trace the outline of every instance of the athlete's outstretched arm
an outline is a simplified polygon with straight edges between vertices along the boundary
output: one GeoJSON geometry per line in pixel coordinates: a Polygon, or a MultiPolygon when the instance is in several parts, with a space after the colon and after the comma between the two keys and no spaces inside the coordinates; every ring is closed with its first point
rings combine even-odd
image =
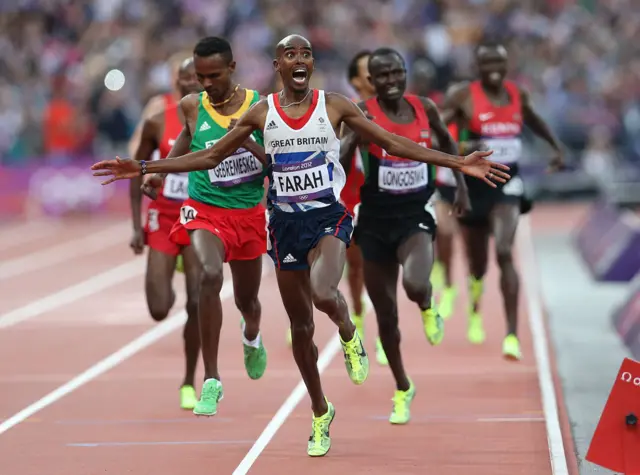
{"type": "Polygon", "coordinates": [[[522,111],[524,123],[538,136],[547,142],[553,148],[555,155],[551,161],[551,169],[562,169],[564,165],[563,157],[563,153],[559,142],[547,124],[534,108],[529,94],[525,91],[520,89],[522,111]]]}
{"type": "MultiPolygon", "coordinates": [[[[254,130],[260,130],[264,125],[267,109],[266,102],[262,101],[255,104],[239,119],[234,129],[225,135],[211,148],[188,154],[180,157],[154,161],[146,164],[146,173],[176,173],[210,169],[214,168],[228,156],[234,153],[250,136],[254,130]]],[[[144,173],[138,161],[122,159],[118,157],[116,159],[99,162],[91,166],[92,170],[103,170],[94,172],[94,176],[112,176],[102,184],[108,184],[120,179],[129,179],[144,173]]]]}
{"type": "Polygon", "coordinates": [[[334,93],[329,93],[331,107],[336,107],[342,121],[365,140],[376,144],[386,150],[389,154],[417,161],[458,170],[464,173],[481,179],[494,188],[496,182],[504,183],[511,177],[503,171],[510,169],[505,165],[485,160],[485,157],[491,156],[492,151],[477,151],[464,158],[425,148],[408,139],[389,132],[366,118],[363,112],[352,102],[344,96],[334,93]]]}

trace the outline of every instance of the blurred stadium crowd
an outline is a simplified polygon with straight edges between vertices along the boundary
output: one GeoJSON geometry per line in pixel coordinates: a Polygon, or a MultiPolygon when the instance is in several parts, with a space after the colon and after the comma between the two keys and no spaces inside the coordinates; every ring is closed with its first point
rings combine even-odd
{"type": "Polygon", "coordinates": [[[345,69],[351,56],[361,49],[387,45],[398,48],[408,60],[411,90],[437,99],[454,80],[473,77],[473,47],[484,37],[504,39],[511,55],[512,77],[530,90],[538,109],[548,119],[580,168],[591,174],[600,174],[619,161],[640,161],[640,13],[635,0],[133,0],[9,0],[0,6],[0,165],[28,163],[35,161],[63,163],[81,155],[101,156],[122,153],[145,101],[153,94],[170,88],[170,75],[166,60],[173,52],[191,48],[200,36],[221,35],[231,40],[238,63],[237,80],[245,86],[271,93],[276,86],[271,64],[274,43],[290,32],[306,35],[314,45],[317,68],[313,85],[351,95],[345,69]],[[105,87],[105,74],[114,68],[124,73],[125,85],[115,93],[105,87]]]}

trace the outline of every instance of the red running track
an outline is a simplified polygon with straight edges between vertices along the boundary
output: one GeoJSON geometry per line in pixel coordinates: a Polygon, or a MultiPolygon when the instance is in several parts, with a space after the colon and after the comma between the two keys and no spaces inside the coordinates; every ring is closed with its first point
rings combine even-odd
{"type": "MultiPolygon", "coordinates": [[[[144,257],[131,257],[125,232],[102,250],[48,264],[42,270],[30,270],[30,258],[47,259],[47,249],[114,226],[117,222],[86,223],[77,220],[66,223],[40,223],[39,236],[21,240],[25,228],[19,223],[0,227],[3,236],[16,231],[16,243],[0,242],[0,382],[0,457],[5,475],[83,475],[113,473],[168,475],[208,469],[220,474],[333,473],[419,473],[493,475],[578,475],[561,396],[558,418],[547,405],[548,435],[541,386],[546,388],[545,398],[561,395],[553,385],[556,378],[552,355],[547,375],[535,355],[528,310],[538,298],[534,286],[528,297],[523,284],[521,336],[524,358],[519,364],[502,360],[500,350],[505,328],[495,266],[488,273],[484,309],[487,340],[483,346],[471,346],[466,340],[464,312],[466,297],[463,284],[456,314],[447,322],[445,341],[439,348],[429,347],[424,338],[417,309],[402,296],[400,310],[405,363],[417,389],[410,425],[396,427],[387,423],[394,386],[389,370],[376,365],[374,359],[375,316],[369,312],[366,340],[372,361],[371,376],[363,386],[353,386],[346,374],[335,330],[324,315],[316,315],[316,342],[323,352],[320,360],[325,390],[338,412],[332,428],[333,448],[325,458],[311,459],[305,454],[310,428],[310,405],[285,339],[287,321],[270,263],[262,284],[263,334],[269,357],[265,378],[251,382],[244,372],[238,315],[229,289],[223,290],[225,319],[221,349],[221,370],[226,393],[215,418],[198,418],[178,408],[178,391],[183,369],[180,310],[185,301],[181,276],[174,282],[179,295],[174,318],[155,325],[147,315],[143,292],[144,257]],[[3,280],[3,267],[19,258],[25,263],[25,271],[3,280]],[[127,270],[102,278],[106,271],[129,263],[127,270]],[[94,286],[80,291],[77,284],[89,281],[94,286]],[[553,473],[549,455],[556,455],[556,467],[553,473]],[[21,318],[9,325],[6,315],[21,318]]],[[[567,211],[538,206],[530,220],[533,233],[567,225],[567,211]]],[[[530,243],[525,235],[519,247],[523,280],[537,278],[532,268],[530,243]]],[[[463,261],[456,261],[456,281],[464,282],[463,261]]]]}

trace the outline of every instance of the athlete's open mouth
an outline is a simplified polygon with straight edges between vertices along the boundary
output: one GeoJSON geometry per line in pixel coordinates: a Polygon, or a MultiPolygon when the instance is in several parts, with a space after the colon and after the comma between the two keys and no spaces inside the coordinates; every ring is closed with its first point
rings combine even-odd
{"type": "Polygon", "coordinates": [[[295,83],[303,84],[306,80],[308,76],[307,69],[303,67],[298,67],[293,70],[292,77],[295,83]]]}
{"type": "Polygon", "coordinates": [[[386,92],[387,92],[388,95],[393,95],[398,94],[400,93],[400,89],[398,87],[394,86],[393,87],[389,87],[386,92]]]}

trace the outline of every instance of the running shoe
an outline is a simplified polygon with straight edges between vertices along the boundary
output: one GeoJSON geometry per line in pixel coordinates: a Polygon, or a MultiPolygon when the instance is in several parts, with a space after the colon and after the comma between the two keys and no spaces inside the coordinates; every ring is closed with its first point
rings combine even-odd
{"type": "Polygon", "coordinates": [[[307,452],[310,457],[315,457],[325,456],[331,447],[330,430],[330,426],[335,416],[335,408],[331,402],[327,401],[328,409],[326,413],[319,417],[313,416],[312,427],[312,431],[309,439],[307,452]]]}
{"type": "Polygon", "coordinates": [[[345,361],[346,368],[350,378],[355,384],[359,385],[364,383],[368,376],[369,370],[369,361],[361,339],[357,331],[355,331],[352,340],[348,342],[344,342],[340,336],[340,341],[342,345],[345,361]]]}
{"type": "Polygon", "coordinates": [[[481,344],[485,341],[486,335],[483,326],[483,320],[481,314],[478,312],[474,312],[472,308],[469,310],[468,323],[467,335],[469,342],[473,344],[481,344]]]}
{"type": "Polygon", "coordinates": [[[193,410],[198,400],[196,392],[194,387],[190,385],[183,385],[180,389],[180,404],[182,409],[189,410],[193,410]]]}
{"type": "Polygon", "coordinates": [[[421,312],[424,332],[427,339],[431,345],[436,346],[442,342],[444,335],[444,323],[442,318],[434,308],[429,308],[421,312]]]}
{"type": "Polygon", "coordinates": [[[457,295],[457,290],[455,286],[445,287],[442,292],[439,300],[440,300],[438,307],[438,312],[442,318],[446,320],[450,318],[453,313],[455,307],[455,303],[457,295]]]}
{"type": "Polygon", "coordinates": [[[243,343],[244,349],[244,363],[247,374],[251,379],[255,380],[261,378],[265,371],[267,363],[267,353],[261,337],[258,348],[243,343]]]}
{"type": "Polygon", "coordinates": [[[200,400],[196,404],[193,410],[193,414],[200,416],[214,416],[217,412],[218,403],[223,399],[223,388],[221,382],[214,378],[208,378],[204,383],[201,392],[200,400]]]}
{"type": "Polygon", "coordinates": [[[380,339],[379,336],[376,340],[376,359],[377,363],[381,366],[388,366],[388,360],[380,339]]]}
{"type": "Polygon", "coordinates": [[[515,334],[510,334],[505,337],[503,344],[503,354],[504,358],[509,360],[516,361],[520,360],[522,357],[519,339],[515,334]]]}
{"type": "Polygon", "coordinates": [[[407,391],[396,390],[393,399],[393,409],[389,419],[390,424],[405,424],[409,422],[410,418],[410,407],[415,395],[416,390],[413,382],[410,380],[410,387],[407,391]]]}

